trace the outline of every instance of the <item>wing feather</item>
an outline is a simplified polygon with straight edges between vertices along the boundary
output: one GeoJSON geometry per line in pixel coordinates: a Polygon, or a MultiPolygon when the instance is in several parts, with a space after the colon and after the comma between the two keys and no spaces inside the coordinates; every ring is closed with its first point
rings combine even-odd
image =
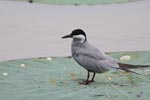
{"type": "Polygon", "coordinates": [[[83,47],[73,46],[72,51],[73,56],[74,58],[77,62],[79,64],[85,68],[86,69],[90,71],[93,71],[99,73],[105,72],[111,69],[112,68],[117,68],[119,67],[115,60],[112,58],[106,55],[102,52],[101,52],[96,48],[88,44],[87,45],[83,47]]]}

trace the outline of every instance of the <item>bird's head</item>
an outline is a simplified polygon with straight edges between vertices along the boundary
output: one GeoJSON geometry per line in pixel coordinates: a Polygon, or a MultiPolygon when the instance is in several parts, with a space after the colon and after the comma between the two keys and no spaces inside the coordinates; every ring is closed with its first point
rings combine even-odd
{"type": "Polygon", "coordinates": [[[64,38],[74,38],[72,39],[76,40],[83,42],[88,40],[87,39],[85,32],[81,29],[76,29],[74,30],[73,30],[71,34],[61,37],[64,38]]]}

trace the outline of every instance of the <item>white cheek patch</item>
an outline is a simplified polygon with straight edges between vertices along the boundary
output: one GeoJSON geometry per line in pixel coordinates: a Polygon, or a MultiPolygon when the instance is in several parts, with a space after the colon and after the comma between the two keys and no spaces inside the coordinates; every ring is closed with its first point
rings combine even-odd
{"type": "Polygon", "coordinates": [[[74,35],[73,38],[81,39],[85,40],[85,36],[83,35],[74,35]]]}
{"type": "Polygon", "coordinates": [[[85,41],[85,36],[83,35],[74,35],[73,38],[76,39],[80,39],[82,43],[83,42],[85,41]]]}

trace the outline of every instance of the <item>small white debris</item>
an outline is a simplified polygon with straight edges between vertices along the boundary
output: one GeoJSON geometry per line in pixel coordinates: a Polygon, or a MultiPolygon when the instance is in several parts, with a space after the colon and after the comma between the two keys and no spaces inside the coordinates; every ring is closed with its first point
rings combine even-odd
{"type": "Polygon", "coordinates": [[[3,75],[6,76],[9,74],[5,72],[4,71],[3,75]]]}
{"type": "Polygon", "coordinates": [[[52,58],[48,57],[47,60],[52,60],[52,58]]]}
{"type": "Polygon", "coordinates": [[[22,64],[19,66],[24,67],[25,67],[25,64],[22,64]]]}
{"type": "Polygon", "coordinates": [[[131,56],[130,55],[126,55],[121,57],[120,56],[120,61],[127,61],[131,59],[131,56]]]}
{"type": "Polygon", "coordinates": [[[108,80],[112,80],[112,78],[110,77],[108,77],[108,80]]]}

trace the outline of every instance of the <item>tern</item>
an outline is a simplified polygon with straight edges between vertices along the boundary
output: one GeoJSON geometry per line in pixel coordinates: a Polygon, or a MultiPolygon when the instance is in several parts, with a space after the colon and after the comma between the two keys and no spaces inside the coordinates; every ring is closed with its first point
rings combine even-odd
{"type": "Polygon", "coordinates": [[[102,73],[106,72],[110,70],[117,69],[123,70],[127,72],[130,72],[141,75],[141,74],[135,72],[128,69],[138,68],[149,67],[150,67],[150,66],[146,65],[135,65],[120,63],[115,60],[111,57],[107,55],[106,54],[95,47],[88,43],[86,33],[81,29],[76,29],[72,31],[71,34],[61,37],[64,38],[72,38],[73,40],[71,46],[71,48],[72,56],[77,63],[81,66],[86,69],[88,73],[87,75],[87,79],[84,81],[79,83],[86,85],[92,82],[94,82],[94,78],[97,72],[98,73],[102,73]],[[90,76],[90,73],[93,73],[91,80],[89,80],[90,76]]]}

